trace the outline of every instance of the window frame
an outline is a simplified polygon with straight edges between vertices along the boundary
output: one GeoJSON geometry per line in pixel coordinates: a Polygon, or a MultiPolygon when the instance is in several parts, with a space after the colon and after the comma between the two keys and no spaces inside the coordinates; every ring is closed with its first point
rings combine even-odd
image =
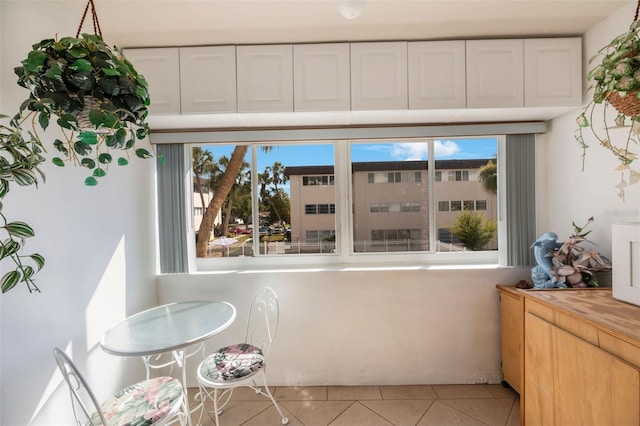
{"type": "MultiPolygon", "coordinates": [[[[325,265],[387,263],[409,263],[425,265],[454,264],[498,264],[500,242],[498,251],[460,252],[411,251],[407,252],[354,252],[353,230],[353,217],[348,207],[352,202],[350,142],[322,140],[313,143],[334,143],[334,185],[332,185],[336,192],[335,214],[336,230],[335,253],[309,254],[286,254],[288,255],[262,253],[254,248],[254,253],[261,253],[250,257],[210,258],[195,258],[195,247],[190,249],[191,262],[190,272],[201,272],[239,267],[258,268],[267,266],[290,267],[298,267],[306,265],[325,265]]],[[[256,161],[257,152],[264,143],[249,143],[248,155],[252,156],[251,164],[252,176],[257,176],[256,161]]],[[[427,178],[431,187],[435,182],[435,164],[433,159],[427,171],[427,178]]],[[[434,196],[425,201],[429,204],[430,223],[436,213],[432,208],[438,206],[434,196]]],[[[297,144],[306,142],[290,141],[273,143],[269,145],[289,143],[297,144]]],[[[257,194],[257,180],[252,181],[253,192],[257,194]]],[[[189,163],[191,156],[191,149],[195,145],[186,145],[189,155],[189,163]]],[[[366,140],[357,140],[357,143],[366,143],[366,140]]],[[[430,242],[430,247],[435,247],[434,242],[430,242]]],[[[195,235],[196,230],[192,228],[191,233],[195,235]]],[[[454,139],[467,139],[471,137],[463,137],[454,139]]],[[[435,242],[436,235],[430,236],[435,242]]],[[[497,137],[499,145],[501,137],[497,137]]],[[[200,143],[198,146],[208,145],[200,143]]]]}

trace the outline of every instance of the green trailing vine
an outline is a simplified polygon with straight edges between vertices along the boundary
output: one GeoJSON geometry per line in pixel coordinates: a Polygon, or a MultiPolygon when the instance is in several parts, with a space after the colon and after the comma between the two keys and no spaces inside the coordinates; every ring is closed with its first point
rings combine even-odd
{"type": "MultiPolygon", "coordinates": [[[[23,249],[27,239],[35,235],[33,228],[23,221],[9,221],[5,215],[3,200],[10,190],[12,183],[22,186],[38,185],[38,175],[44,182],[45,176],[38,166],[45,160],[43,156],[44,148],[40,140],[33,133],[28,132],[26,139],[20,125],[13,119],[9,125],[0,124],[0,215],[2,235],[0,239],[0,260],[9,259],[13,261],[14,266],[0,278],[0,288],[3,294],[10,290],[20,283],[26,284],[29,292],[40,291],[33,279],[33,275],[44,266],[45,259],[38,253],[24,254],[23,249]]],[[[6,119],[5,115],[0,115],[0,119],[6,119]]]]}

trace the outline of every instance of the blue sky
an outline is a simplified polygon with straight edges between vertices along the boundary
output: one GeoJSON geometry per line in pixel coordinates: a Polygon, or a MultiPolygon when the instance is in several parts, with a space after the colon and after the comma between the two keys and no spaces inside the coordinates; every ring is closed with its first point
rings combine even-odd
{"type": "MultiPolygon", "coordinates": [[[[287,166],[322,165],[330,165],[334,164],[332,144],[316,144],[306,143],[302,145],[280,145],[268,152],[258,151],[258,171],[262,171],[268,166],[278,161],[287,166]]],[[[427,160],[427,144],[418,142],[402,142],[396,143],[390,142],[388,143],[365,143],[352,145],[352,161],[394,161],[427,160]]],[[[495,156],[497,151],[497,145],[496,138],[476,138],[472,139],[443,139],[435,141],[435,159],[466,159],[491,158],[495,156]]],[[[230,145],[226,146],[215,145],[205,147],[212,152],[216,161],[223,155],[229,157],[234,147],[230,145]]],[[[248,154],[246,161],[251,162],[248,154]]]]}

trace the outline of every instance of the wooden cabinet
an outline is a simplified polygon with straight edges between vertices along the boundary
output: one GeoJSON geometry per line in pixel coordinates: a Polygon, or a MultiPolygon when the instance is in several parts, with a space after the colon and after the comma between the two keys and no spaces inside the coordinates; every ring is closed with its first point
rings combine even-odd
{"type": "MultiPolygon", "coordinates": [[[[521,422],[526,425],[640,425],[640,308],[614,299],[610,289],[564,290],[517,290],[511,286],[498,286],[501,297],[501,315],[511,315],[500,322],[519,322],[522,314],[524,318],[523,334],[519,337],[503,331],[503,344],[514,346],[508,339],[522,339],[523,349],[521,354],[522,378],[520,388],[521,422]]],[[[510,374],[504,370],[505,378],[510,374]]]]}
{"type": "Polygon", "coordinates": [[[236,69],[235,46],[205,46],[203,47],[188,47],[180,48],[180,73],[181,109],[183,114],[200,113],[223,113],[236,112],[236,69]]]}
{"type": "Polygon", "coordinates": [[[408,74],[409,96],[409,109],[433,109],[466,108],[465,40],[460,40],[454,41],[436,41],[408,42],[408,74]]]}
{"type": "Polygon", "coordinates": [[[351,110],[408,109],[407,68],[407,42],[376,42],[374,43],[351,43],[351,110]]]}
{"type": "Polygon", "coordinates": [[[582,104],[582,71],[581,38],[541,38],[541,39],[524,39],[524,107],[545,107],[578,106],[582,104]]]}
{"type": "Polygon", "coordinates": [[[237,78],[238,112],[293,112],[293,60],[292,45],[286,45],[257,45],[237,46],[236,50],[237,60],[237,78]]]}
{"type": "Polygon", "coordinates": [[[350,109],[350,76],[349,43],[329,43],[327,44],[311,44],[295,45],[293,53],[294,57],[294,111],[337,111],[350,109]]]}
{"type": "Polygon", "coordinates": [[[138,72],[144,76],[148,83],[149,87],[150,103],[149,114],[181,114],[180,95],[180,75],[179,52],[179,48],[132,48],[130,49],[125,49],[123,53],[134,66],[138,72]]]}
{"type": "Polygon", "coordinates": [[[470,40],[466,42],[467,108],[524,107],[524,66],[523,62],[524,50],[524,41],[520,39],[509,39],[505,40],[470,40]]]}
{"type": "Polygon", "coordinates": [[[522,297],[516,292],[505,289],[500,291],[501,327],[501,361],[503,380],[513,388],[516,392],[520,393],[521,385],[521,375],[523,343],[523,306],[522,297]]]}

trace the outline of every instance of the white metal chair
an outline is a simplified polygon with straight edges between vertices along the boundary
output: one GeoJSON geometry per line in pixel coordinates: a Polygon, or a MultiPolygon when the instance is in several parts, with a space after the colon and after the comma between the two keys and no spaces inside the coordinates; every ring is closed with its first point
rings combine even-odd
{"type": "Polygon", "coordinates": [[[261,289],[255,294],[250,307],[245,338],[243,342],[221,348],[208,356],[201,362],[197,370],[197,375],[203,406],[200,417],[199,424],[202,419],[202,413],[207,397],[213,401],[216,426],[220,426],[219,417],[229,401],[234,388],[245,386],[269,398],[282,418],[282,424],[286,425],[289,421],[276,402],[267,385],[266,378],[267,360],[270,354],[272,342],[278,326],[279,316],[279,310],[277,296],[271,288],[266,287],[261,289]],[[258,374],[262,377],[264,392],[256,382],[258,374]]]}
{"type": "Polygon", "coordinates": [[[161,377],[149,379],[129,386],[116,393],[113,397],[103,404],[99,404],[91,389],[67,354],[59,348],[53,348],[53,354],[58,366],[70,390],[72,406],[77,425],[106,426],[137,425],[141,426],[154,425],[164,425],[171,421],[178,420],[182,426],[186,425],[187,417],[184,388],[178,379],[170,377],[161,377]]]}

